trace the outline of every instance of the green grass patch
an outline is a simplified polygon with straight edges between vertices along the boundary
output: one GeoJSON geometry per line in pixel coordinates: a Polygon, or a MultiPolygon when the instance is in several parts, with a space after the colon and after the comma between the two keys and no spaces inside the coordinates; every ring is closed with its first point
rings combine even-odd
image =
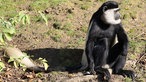
{"type": "Polygon", "coordinates": [[[30,4],[30,6],[31,10],[40,11],[44,10],[49,7],[50,7],[49,0],[36,0],[30,4]]]}
{"type": "Polygon", "coordinates": [[[145,41],[130,41],[130,46],[129,44],[130,50],[130,52],[136,55],[138,55],[144,53],[145,46],[144,46],[146,43],[145,41]]]}
{"type": "Polygon", "coordinates": [[[92,6],[92,2],[84,2],[82,3],[80,8],[83,10],[86,10],[92,6]]]}
{"type": "Polygon", "coordinates": [[[6,16],[10,17],[14,17],[17,13],[16,11],[17,3],[15,3],[11,0],[1,0],[0,3],[0,12],[1,10],[0,16],[5,17],[6,16]]]}
{"type": "Polygon", "coordinates": [[[67,1],[68,0],[36,0],[30,4],[30,6],[32,10],[41,11],[46,9],[50,7],[55,7],[60,4],[67,1]]]}
{"type": "Polygon", "coordinates": [[[72,26],[73,26],[72,23],[68,22],[66,23],[65,23],[63,27],[60,29],[64,30],[68,30],[67,31],[71,30],[72,26]]]}
{"type": "Polygon", "coordinates": [[[73,14],[67,14],[67,18],[72,19],[73,18],[73,14]]]}
{"type": "Polygon", "coordinates": [[[82,26],[80,30],[83,32],[87,33],[87,31],[88,27],[84,26],[82,26]]]}
{"type": "Polygon", "coordinates": [[[48,0],[50,4],[51,7],[57,6],[58,5],[67,1],[68,0],[48,0]]]}
{"type": "Polygon", "coordinates": [[[60,42],[62,37],[63,37],[64,34],[63,31],[56,29],[51,29],[46,33],[56,42],[60,42]]]}

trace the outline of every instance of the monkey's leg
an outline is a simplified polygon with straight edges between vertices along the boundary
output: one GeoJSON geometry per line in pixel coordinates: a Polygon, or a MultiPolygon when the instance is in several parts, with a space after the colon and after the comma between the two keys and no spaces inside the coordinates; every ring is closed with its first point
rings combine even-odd
{"type": "Polygon", "coordinates": [[[131,70],[123,70],[123,66],[124,68],[126,61],[126,57],[128,56],[124,56],[120,53],[122,53],[122,47],[118,42],[117,44],[113,46],[109,53],[108,62],[108,63],[112,69],[113,70],[113,74],[117,74],[129,77],[129,79],[130,77],[133,81],[135,76],[133,71],[131,70]]]}

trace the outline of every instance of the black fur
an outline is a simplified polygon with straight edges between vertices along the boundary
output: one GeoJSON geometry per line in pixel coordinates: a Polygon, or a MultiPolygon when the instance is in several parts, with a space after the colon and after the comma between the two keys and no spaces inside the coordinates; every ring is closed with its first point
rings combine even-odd
{"type": "MultiPolygon", "coordinates": [[[[105,23],[103,19],[101,17],[106,10],[111,9],[118,8],[118,3],[114,1],[107,1],[94,13],[90,21],[88,31],[87,39],[85,47],[85,53],[87,57],[87,61],[88,65],[86,69],[83,70],[88,71],[84,73],[87,74],[99,74],[101,80],[103,80],[103,82],[107,82],[110,80],[111,76],[109,71],[108,70],[108,69],[112,69],[112,73],[115,74],[117,74],[129,77],[133,80],[134,80],[134,72],[130,70],[123,70],[124,65],[125,65],[128,49],[128,38],[126,33],[125,32],[121,23],[117,24],[109,24],[105,23]],[[118,43],[115,44],[115,40],[116,36],[118,40],[118,43]],[[106,68],[103,66],[108,65],[109,67],[110,68],[106,68]]],[[[119,15],[117,16],[113,16],[117,18],[115,18],[116,20],[119,16],[119,15]]],[[[82,66],[78,66],[78,67],[74,69],[76,69],[82,66]]]]}
{"type": "Polygon", "coordinates": [[[105,10],[105,6],[106,8],[106,10],[114,8],[118,8],[118,4],[116,2],[112,1],[108,1],[101,6],[98,11],[94,13],[90,21],[89,28],[88,38],[87,41],[85,51],[87,57],[88,63],[88,68],[87,68],[91,74],[99,73],[103,75],[102,76],[107,78],[108,81],[111,77],[108,71],[109,70],[101,67],[107,64],[108,64],[111,69],[112,69],[114,74],[118,74],[125,75],[133,79],[134,79],[134,72],[129,70],[123,70],[124,65],[125,65],[127,53],[128,47],[128,38],[123,28],[121,23],[119,24],[114,25],[110,24],[105,24],[103,20],[101,20],[101,16],[105,10]],[[116,35],[118,39],[118,43],[114,44],[115,39],[116,35]]]}

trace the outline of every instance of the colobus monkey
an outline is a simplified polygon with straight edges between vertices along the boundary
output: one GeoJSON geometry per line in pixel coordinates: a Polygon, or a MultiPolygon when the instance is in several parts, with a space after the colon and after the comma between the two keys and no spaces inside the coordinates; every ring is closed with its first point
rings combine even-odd
{"type": "Polygon", "coordinates": [[[90,71],[86,73],[90,74],[101,73],[103,76],[104,79],[106,76],[106,80],[109,80],[110,78],[110,74],[109,69],[111,69],[113,74],[118,74],[126,76],[131,78],[134,79],[134,72],[130,70],[123,70],[126,60],[128,47],[128,38],[122,26],[120,16],[119,10],[118,3],[114,1],[107,1],[94,13],[90,21],[89,25],[88,32],[86,40],[85,49],[83,54],[81,63],[82,65],[81,70],[86,70],[90,71]],[[117,36],[118,41],[115,45],[115,38],[117,36]]]}

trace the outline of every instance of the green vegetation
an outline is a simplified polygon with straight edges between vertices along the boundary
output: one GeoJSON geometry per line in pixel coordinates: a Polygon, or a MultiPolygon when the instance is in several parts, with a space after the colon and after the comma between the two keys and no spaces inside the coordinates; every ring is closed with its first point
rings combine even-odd
{"type": "MultiPolygon", "coordinates": [[[[10,18],[7,20],[3,18],[0,19],[0,47],[2,48],[10,46],[12,44],[7,44],[7,41],[11,41],[13,36],[16,34],[16,27],[19,25],[23,25],[30,24],[30,19],[29,15],[25,14],[28,12],[24,11],[20,11],[19,14],[12,18],[10,18]]],[[[15,58],[11,57],[9,58],[8,63],[11,63],[12,62],[15,68],[16,68],[20,67],[18,66],[23,67],[23,70],[26,70],[26,66],[20,63],[21,60],[27,56],[27,53],[25,57],[15,58]]],[[[46,71],[48,67],[47,61],[45,59],[41,58],[37,59],[44,65],[45,69],[46,71]]],[[[46,25],[48,25],[48,22],[44,14],[40,12],[39,13],[44,21],[45,21],[46,25]]],[[[5,66],[4,65],[2,61],[0,61],[0,71],[2,71],[5,66]]]]}
{"type": "Polygon", "coordinates": [[[50,30],[46,33],[56,42],[60,42],[62,37],[63,37],[62,34],[63,36],[63,31],[61,31],[57,29],[54,29],[50,30]]]}
{"type": "Polygon", "coordinates": [[[8,63],[13,63],[13,64],[15,68],[22,67],[24,71],[26,70],[26,66],[23,64],[19,62],[24,59],[26,57],[28,57],[26,53],[22,53],[26,55],[25,56],[17,57],[10,57],[8,61],[8,63]]]}
{"type": "Polygon", "coordinates": [[[90,7],[91,7],[92,3],[90,2],[85,2],[81,4],[81,9],[86,10],[90,7]]]}
{"type": "Polygon", "coordinates": [[[68,1],[66,0],[35,0],[34,2],[30,3],[30,10],[40,11],[41,10],[47,9],[49,7],[54,7],[62,3],[68,1]],[[38,7],[38,5],[39,5],[39,6],[38,7]]]}
{"type": "Polygon", "coordinates": [[[0,72],[2,72],[5,67],[5,65],[1,60],[0,62],[0,72]]]}
{"type": "Polygon", "coordinates": [[[48,25],[48,19],[47,18],[43,13],[39,11],[40,14],[42,19],[44,20],[46,25],[48,25]]]}
{"type": "Polygon", "coordinates": [[[43,65],[45,69],[46,70],[47,70],[49,66],[46,59],[40,58],[36,60],[36,62],[43,65]]]}
{"type": "Polygon", "coordinates": [[[131,82],[133,81],[129,78],[125,78],[125,82],[131,82]]]}
{"type": "Polygon", "coordinates": [[[11,41],[9,40],[12,40],[12,36],[15,34],[15,30],[14,26],[11,22],[7,21],[5,21],[2,17],[0,20],[1,29],[0,27],[0,45],[5,44],[5,41],[7,40],[11,41]]]}
{"type": "MultiPolygon", "coordinates": [[[[15,45],[25,50],[31,49],[50,48],[56,49],[60,48],[71,49],[83,49],[84,47],[87,30],[89,21],[92,15],[105,0],[0,0],[0,12],[1,10],[0,17],[0,48],[2,48],[7,45],[7,46],[10,45],[14,46],[15,45]]],[[[131,68],[136,71],[137,74],[136,81],[140,82],[144,82],[146,77],[144,67],[145,67],[146,49],[146,41],[145,34],[146,36],[146,31],[145,26],[146,28],[145,20],[146,22],[145,10],[146,12],[145,7],[146,1],[144,0],[118,0],[120,3],[121,12],[123,21],[122,21],[124,29],[125,29],[128,35],[130,43],[129,48],[128,60],[130,61],[137,62],[136,64],[134,63],[130,63],[132,64],[128,66],[130,67],[124,67],[127,69],[131,68]]],[[[67,65],[71,66],[72,63],[70,59],[66,58],[65,56],[69,57],[73,52],[68,52],[66,55],[65,50],[63,51],[59,51],[60,53],[61,59],[57,61],[63,60],[67,61],[60,64],[58,65],[67,65]]],[[[47,62],[41,58],[42,63],[46,70],[48,67],[47,62]]],[[[5,65],[1,60],[0,62],[0,72],[1,70],[5,69],[5,65]]],[[[15,66],[16,67],[17,67],[17,63],[15,62],[13,58],[10,58],[11,62],[13,62],[15,66]]],[[[124,81],[127,82],[131,82],[131,79],[125,77],[124,81]]],[[[35,76],[41,77],[44,75],[43,74],[39,74],[35,76]]],[[[58,72],[54,70],[54,72],[57,77],[58,72]]]]}
{"type": "Polygon", "coordinates": [[[24,13],[26,12],[22,11],[19,13],[19,14],[12,18],[9,18],[9,20],[7,20],[3,18],[0,19],[0,46],[5,45],[6,44],[6,40],[11,41],[13,36],[16,32],[16,26],[19,24],[17,23],[21,24],[21,21],[24,26],[26,23],[30,24],[30,19],[28,15],[24,13]]]}

